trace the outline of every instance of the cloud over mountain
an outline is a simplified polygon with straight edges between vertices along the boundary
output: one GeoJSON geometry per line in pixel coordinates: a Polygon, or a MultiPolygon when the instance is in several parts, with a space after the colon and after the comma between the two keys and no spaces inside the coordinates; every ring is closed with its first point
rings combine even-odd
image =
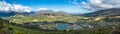
{"type": "MultiPolygon", "coordinates": [[[[120,0],[89,0],[86,3],[84,0],[83,2],[80,2],[80,4],[84,5],[82,7],[90,10],[101,10],[101,9],[120,8],[120,0]]],[[[75,0],[76,1],[76,0],[75,0]]],[[[79,2],[78,3],[79,3],[79,2]]]]}
{"type": "Polygon", "coordinates": [[[49,10],[51,9],[45,8],[40,8],[37,10],[49,10]]]}
{"type": "Polygon", "coordinates": [[[23,12],[30,12],[31,10],[31,8],[27,6],[25,6],[18,4],[11,4],[4,1],[0,1],[0,10],[3,11],[10,11],[23,12]]]}

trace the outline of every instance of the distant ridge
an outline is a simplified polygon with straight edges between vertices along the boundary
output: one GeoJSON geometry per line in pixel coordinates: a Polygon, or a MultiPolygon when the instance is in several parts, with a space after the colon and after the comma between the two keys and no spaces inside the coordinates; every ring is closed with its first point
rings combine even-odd
{"type": "Polygon", "coordinates": [[[71,15],[63,11],[59,11],[57,12],[50,10],[40,10],[37,14],[37,16],[45,15],[49,15],[58,16],[62,15],[60,16],[69,16],[71,15]]]}
{"type": "Polygon", "coordinates": [[[60,11],[56,12],[52,10],[39,10],[41,11],[36,11],[26,12],[22,12],[10,11],[0,11],[0,17],[8,17],[16,15],[20,14],[18,15],[25,15],[26,16],[31,15],[35,15],[39,16],[43,15],[47,15],[60,16],[70,16],[70,14],[63,11],[60,11]]]}
{"type": "Polygon", "coordinates": [[[0,11],[0,17],[8,17],[13,16],[17,14],[26,15],[34,14],[34,12],[21,12],[9,11],[0,11]]]}
{"type": "Polygon", "coordinates": [[[90,13],[88,13],[81,15],[84,16],[90,17],[103,16],[120,16],[120,8],[114,8],[110,9],[100,10],[90,13]]]}

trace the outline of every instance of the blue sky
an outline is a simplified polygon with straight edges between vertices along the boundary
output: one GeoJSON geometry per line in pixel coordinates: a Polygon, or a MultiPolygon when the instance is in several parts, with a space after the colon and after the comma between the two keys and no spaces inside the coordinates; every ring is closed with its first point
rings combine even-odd
{"type": "MultiPolygon", "coordinates": [[[[71,13],[87,13],[92,11],[90,11],[79,7],[77,7],[82,5],[80,4],[76,5],[71,2],[76,0],[3,0],[6,1],[7,3],[14,4],[20,4],[24,6],[29,6],[30,7],[34,10],[41,8],[46,8],[56,11],[63,11],[71,13]]],[[[80,1],[76,1],[78,2],[87,1],[85,0],[78,0],[80,1]]]]}

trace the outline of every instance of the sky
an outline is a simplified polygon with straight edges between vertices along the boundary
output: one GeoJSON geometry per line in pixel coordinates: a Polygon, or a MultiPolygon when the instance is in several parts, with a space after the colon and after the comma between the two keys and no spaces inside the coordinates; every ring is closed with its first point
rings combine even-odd
{"type": "MultiPolygon", "coordinates": [[[[82,8],[76,7],[81,5],[77,5],[73,4],[73,1],[75,0],[3,0],[7,3],[12,4],[18,4],[23,6],[27,6],[31,8],[33,9],[31,10],[45,10],[43,9],[48,10],[46,9],[57,11],[64,11],[70,13],[84,13],[89,12],[89,11],[82,8]]],[[[81,2],[82,2],[82,1],[81,0],[81,2]]]]}
{"type": "Polygon", "coordinates": [[[18,11],[25,11],[29,12],[35,10],[33,11],[46,10],[60,11],[64,11],[70,13],[87,13],[99,10],[106,9],[115,8],[119,8],[120,6],[120,0],[0,0],[0,10],[9,11],[9,10],[18,11]]]}

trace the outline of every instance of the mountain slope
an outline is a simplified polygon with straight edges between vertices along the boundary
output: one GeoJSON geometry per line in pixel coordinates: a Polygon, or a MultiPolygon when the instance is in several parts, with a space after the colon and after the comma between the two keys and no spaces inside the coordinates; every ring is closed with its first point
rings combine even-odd
{"type": "Polygon", "coordinates": [[[101,10],[90,13],[83,14],[83,16],[93,17],[98,16],[119,16],[120,14],[120,9],[118,8],[111,8],[113,9],[109,9],[101,10]]]}
{"type": "Polygon", "coordinates": [[[37,12],[34,12],[38,15],[36,16],[47,15],[59,16],[69,16],[71,15],[63,11],[60,11],[56,12],[52,10],[40,10],[40,11],[36,13],[37,12]]]}
{"type": "Polygon", "coordinates": [[[35,13],[33,12],[21,12],[9,11],[0,11],[0,17],[8,17],[13,16],[17,14],[26,15],[30,15],[35,13]]]}
{"type": "Polygon", "coordinates": [[[8,12],[6,12],[0,11],[0,17],[7,17],[15,15],[16,13],[12,11],[8,12]]]}

